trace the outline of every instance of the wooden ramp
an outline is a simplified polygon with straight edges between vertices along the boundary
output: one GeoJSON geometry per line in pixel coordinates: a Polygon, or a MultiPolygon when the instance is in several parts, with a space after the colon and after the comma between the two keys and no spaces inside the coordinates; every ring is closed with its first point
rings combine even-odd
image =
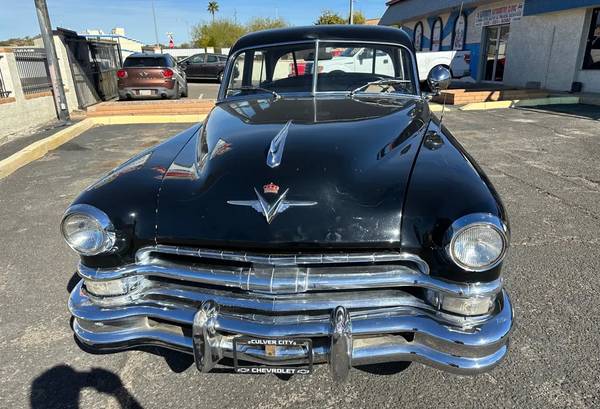
{"type": "Polygon", "coordinates": [[[155,100],[133,101],[113,101],[103,102],[87,108],[87,117],[118,116],[134,116],[141,115],[145,116],[158,115],[205,115],[213,108],[215,101],[202,99],[200,100],[155,100]]]}
{"type": "Polygon", "coordinates": [[[442,92],[433,98],[433,102],[442,103],[444,102],[448,105],[460,105],[483,102],[503,101],[512,100],[521,100],[547,98],[550,94],[548,91],[536,89],[493,89],[489,90],[475,89],[450,89],[442,92]]]}

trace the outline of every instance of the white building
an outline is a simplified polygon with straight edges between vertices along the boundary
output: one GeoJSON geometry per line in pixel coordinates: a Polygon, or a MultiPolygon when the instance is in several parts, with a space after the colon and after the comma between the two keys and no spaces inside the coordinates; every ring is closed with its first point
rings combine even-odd
{"type": "Polygon", "coordinates": [[[380,21],[381,25],[402,27],[412,36],[417,50],[430,51],[458,49],[471,50],[471,71],[473,79],[480,82],[502,83],[509,86],[533,86],[551,90],[568,91],[582,87],[583,92],[600,92],[600,0],[430,0],[389,0],[388,8],[380,21]]]}
{"type": "Polygon", "coordinates": [[[114,41],[118,43],[120,47],[122,60],[124,61],[126,57],[133,53],[142,52],[142,48],[144,44],[140,41],[126,36],[124,28],[117,27],[113,29],[110,34],[105,34],[102,30],[94,29],[88,29],[80,35],[89,39],[108,40],[114,41]]]}

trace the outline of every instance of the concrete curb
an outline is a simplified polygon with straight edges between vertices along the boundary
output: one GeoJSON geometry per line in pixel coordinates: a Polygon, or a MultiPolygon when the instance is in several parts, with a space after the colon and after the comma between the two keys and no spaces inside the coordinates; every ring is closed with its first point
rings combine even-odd
{"type": "Polygon", "coordinates": [[[80,135],[86,131],[97,125],[145,124],[170,123],[197,123],[203,120],[207,116],[204,114],[196,114],[192,115],[136,115],[87,118],[67,128],[63,129],[48,137],[31,144],[5,159],[0,161],[0,179],[4,178],[24,166],[44,156],[50,151],[55,149],[80,135]]]}
{"type": "Polygon", "coordinates": [[[137,124],[177,123],[197,123],[204,120],[206,118],[206,114],[188,114],[184,115],[129,115],[107,116],[102,116],[87,118],[92,121],[97,125],[114,125],[137,124]]]}
{"type": "Polygon", "coordinates": [[[33,143],[1,161],[0,162],[0,179],[1,179],[11,174],[20,168],[42,157],[48,152],[56,148],[78,136],[95,125],[93,120],[85,119],[48,137],[33,143]]]}
{"type": "Polygon", "coordinates": [[[479,110],[502,109],[520,107],[529,107],[545,105],[570,104],[580,104],[580,97],[546,97],[548,98],[543,98],[519,100],[514,100],[498,101],[475,103],[467,104],[461,107],[458,107],[459,110],[467,111],[474,110],[479,110]]]}

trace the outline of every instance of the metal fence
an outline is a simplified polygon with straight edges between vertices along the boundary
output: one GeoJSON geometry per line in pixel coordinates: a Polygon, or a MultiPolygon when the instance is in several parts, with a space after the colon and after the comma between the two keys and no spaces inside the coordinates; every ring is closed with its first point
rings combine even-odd
{"type": "MultiPolygon", "coordinates": [[[[2,71],[0,69],[0,98],[8,98],[11,92],[10,91],[6,91],[4,83],[4,80],[2,75],[2,71]]],[[[0,59],[5,58],[2,56],[0,56],[0,59]]]]}
{"type": "Polygon", "coordinates": [[[15,48],[14,53],[18,72],[24,94],[32,94],[47,91],[51,89],[51,83],[45,50],[42,48],[15,48]]]}

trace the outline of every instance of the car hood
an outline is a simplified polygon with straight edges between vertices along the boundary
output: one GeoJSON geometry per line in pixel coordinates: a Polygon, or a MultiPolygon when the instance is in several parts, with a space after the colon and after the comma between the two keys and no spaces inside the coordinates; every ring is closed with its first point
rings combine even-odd
{"type": "Polygon", "coordinates": [[[157,242],[182,245],[256,248],[351,247],[395,246],[399,244],[402,208],[411,170],[429,119],[428,105],[420,99],[412,97],[399,98],[362,96],[358,98],[335,97],[325,98],[242,99],[219,103],[211,112],[196,137],[191,139],[178,155],[164,176],[158,199],[157,224],[157,242]],[[273,140],[279,135],[279,158],[268,166],[268,154],[273,140]],[[279,208],[268,218],[266,209],[273,209],[280,198],[279,208]]]}

